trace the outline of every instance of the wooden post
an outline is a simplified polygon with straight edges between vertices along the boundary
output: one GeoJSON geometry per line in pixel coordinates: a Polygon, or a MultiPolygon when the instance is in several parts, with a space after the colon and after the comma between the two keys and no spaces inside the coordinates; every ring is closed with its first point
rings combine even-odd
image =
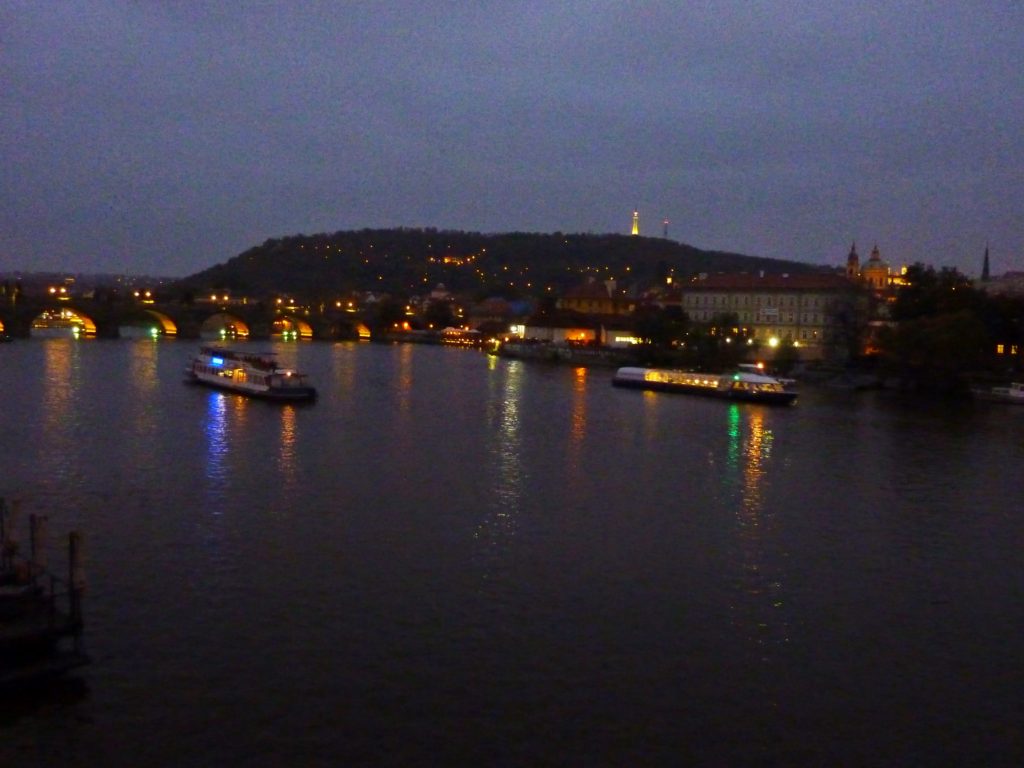
{"type": "Polygon", "coordinates": [[[86,585],[84,567],[84,550],[82,534],[76,531],[69,533],[69,585],[71,590],[76,593],[81,593],[85,591],[86,585]]]}
{"type": "Polygon", "coordinates": [[[70,619],[72,623],[75,651],[81,654],[83,625],[81,600],[85,587],[83,541],[80,532],[70,532],[69,537],[69,553],[68,557],[69,569],[69,603],[70,619]]]}
{"type": "Polygon", "coordinates": [[[8,570],[7,556],[6,552],[7,546],[7,532],[8,528],[7,523],[7,508],[5,499],[0,496],[0,576],[8,570]]]}
{"type": "Polygon", "coordinates": [[[12,500],[10,505],[5,511],[4,533],[2,545],[2,557],[6,568],[13,570],[14,566],[13,560],[18,548],[18,543],[16,534],[18,517],[20,510],[20,500],[12,500]]]}
{"type": "Polygon", "coordinates": [[[34,580],[38,576],[46,571],[47,563],[47,548],[48,516],[32,514],[30,518],[30,556],[29,560],[30,578],[34,580]]]}

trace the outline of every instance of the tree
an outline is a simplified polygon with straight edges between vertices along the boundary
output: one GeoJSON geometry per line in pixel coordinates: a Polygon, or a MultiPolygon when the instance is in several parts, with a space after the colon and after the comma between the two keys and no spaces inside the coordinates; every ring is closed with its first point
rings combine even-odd
{"type": "Polygon", "coordinates": [[[954,391],[965,386],[964,375],[975,371],[985,356],[988,336],[985,327],[976,314],[967,309],[959,312],[925,315],[901,322],[894,327],[884,329],[880,336],[883,363],[888,370],[897,375],[903,385],[919,389],[939,391],[954,391]]]}
{"type": "Polygon", "coordinates": [[[644,344],[662,347],[667,347],[685,336],[687,324],[685,316],[680,307],[670,307],[662,308],[651,306],[642,306],[635,311],[633,316],[635,332],[638,338],[642,339],[644,344]]]}
{"type": "Polygon", "coordinates": [[[898,321],[906,320],[924,316],[945,313],[953,313],[976,307],[983,294],[973,288],[970,280],[953,268],[945,267],[938,271],[932,267],[917,263],[909,267],[904,278],[907,284],[899,289],[891,313],[892,319],[898,321]]]}
{"type": "Polygon", "coordinates": [[[431,301],[427,306],[423,314],[423,320],[431,327],[437,329],[441,329],[452,326],[456,320],[453,313],[451,303],[447,301],[431,301]]]}
{"type": "Polygon", "coordinates": [[[366,323],[373,333],[377,333],[391,329],[405,318],[405,302],[388,296],[379,302],[367,313],[366,323]]]}

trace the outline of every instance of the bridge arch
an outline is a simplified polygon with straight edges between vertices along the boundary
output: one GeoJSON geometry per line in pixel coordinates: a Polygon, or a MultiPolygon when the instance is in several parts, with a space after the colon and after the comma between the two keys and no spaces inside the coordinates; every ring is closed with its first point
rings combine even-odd
{"type": "Polygon", "coordinates": [[[307,322],[298,317],[286,315],[279,315],[273,320],[271,328],[271,335],[280,337],[284,340],[296,339],[309,340],[313,338],[313,327],[307,322]]]}
{"type": "Polygon", "coordinates": [[[123,318],[118,328],[118,335],[123,338],[156,338],[160,336],[177,336],[178,330],[177,325],[169,315],[150,308],[144,308],[123,318]]]}
{"type": "Polygon", "coordinates": [[[336,320],[330,324],[328,331],[329,338],[344,341],[369,340],[371,336],[370,328],[364,323],[358,319],[346,318],[336,320]]]}
{"type": "Polygon", "coordinates": [[[69,306],[49,306],[33,317],[30,324],[30,335],[34,337],[95,337],[97,330],[96,323],[92,318],[69,306]]]}
{"type": "Polygon", "coordinates": [[[209,316],[202,324],[200,328],[200,337],[204,339],[219,339],[224,340],[249,338],[250,329],[247,323],[237,316],[229,313],[222,312],[209,316]]]}

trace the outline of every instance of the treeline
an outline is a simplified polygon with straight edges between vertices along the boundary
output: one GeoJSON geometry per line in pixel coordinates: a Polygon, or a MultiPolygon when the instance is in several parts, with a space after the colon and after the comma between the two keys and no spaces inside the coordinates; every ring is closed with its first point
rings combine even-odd
{"type": "Polygon", "coordinates": [[[972,377],[988,375],[999,378],[1019,370],[1021,358],[1019,351],[1024,348],[1024,297],[991,295],[972,284],[971,280],[952,268],[936,269],[916,263],[907,272],[907,285],[900,288],[890,312],[893,322],[879,332],[880,360],[886,372],[899,380],[903,386],[922,389],[949,391],[965,388],[972,377]]]}
{"type": "Polygon", "coordinates": [[[614,235],[510,233],[494,234],[430,229],[369,229],[271,239],[223,263],[179,281],[178,290],[231,290],[253,294],[287,293],[312,299],[368,289],[402,296],[425,293],[441,282],[451,291],[481,298],[494,295],[512,298],[557,294],[581,282],[587,276],[616,280],[625,288],[646,284],[671,274],[686,277],[703,272],[806,272],[817,268],[804,263],[704,250],[666,239],[614,235]]]}

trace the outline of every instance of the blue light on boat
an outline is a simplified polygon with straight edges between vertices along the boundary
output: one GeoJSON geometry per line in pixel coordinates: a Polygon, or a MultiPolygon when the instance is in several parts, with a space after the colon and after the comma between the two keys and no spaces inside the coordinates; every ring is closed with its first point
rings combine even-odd
{"type": "Polygon", "coordinates": [[[211,360],[211,364],[215,366],[222,366],[224,361],[223,358],[217,357],[212,357],[211,360]]]}

